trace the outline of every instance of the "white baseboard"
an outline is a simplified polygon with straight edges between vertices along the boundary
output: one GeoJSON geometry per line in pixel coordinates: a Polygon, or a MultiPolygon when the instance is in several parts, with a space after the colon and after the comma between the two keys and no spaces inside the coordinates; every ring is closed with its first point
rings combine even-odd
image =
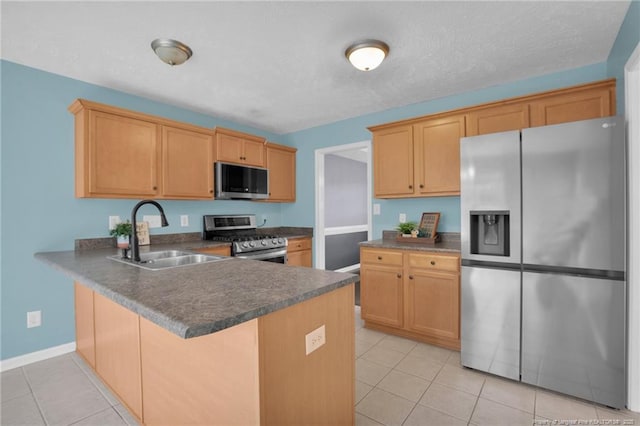
{"type": "Polygon", "coordinates": [[[54,357],[76,351],[76,341],[57,346],[34,352],[0,361],[0,372],[2,372],[54,357]]]}

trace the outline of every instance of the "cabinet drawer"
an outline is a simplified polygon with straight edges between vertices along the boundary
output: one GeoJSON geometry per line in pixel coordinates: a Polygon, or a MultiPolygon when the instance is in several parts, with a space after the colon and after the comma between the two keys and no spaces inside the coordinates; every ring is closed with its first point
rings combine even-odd
{"type": "Polygon", "coordinates": [[[288,246],[287,251],[292,252],[304,250],[310,250],[312,245],[311,238],[297,238],[295,239],[288,239],[288,246]]]}
{"type": "Polygon", "coordinates": [[[385,250],[380,250],[362,249],[361,252],[361,257],[360,262],[363,263],[379,264],[392,265],[403,265],[403,256],[402,252],[385,250]]]}
{"type": "Polygon", "coordinates": [[[408,253],[408,263],[410,267],[438,270],[458,272],[460,263],[459,256],[453,255],[448,255],[425,253],[408,253]]]}

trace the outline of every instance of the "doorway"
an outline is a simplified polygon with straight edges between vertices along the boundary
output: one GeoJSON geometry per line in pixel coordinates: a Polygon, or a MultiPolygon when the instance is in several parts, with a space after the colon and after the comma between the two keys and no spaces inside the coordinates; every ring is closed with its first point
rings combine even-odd
{"type": "MultiPolygon", "coordinates": [[[[371,205],[371,152],[370,141],[360,142],[315,150],[316,176],[316,215],[315,264],[317,268],[341,272],[359,273],[359,243],[370,239],[372,228],[371,205]]],[[[359,305],[359,284],[356,284],[356,300],[359,305]]]]}

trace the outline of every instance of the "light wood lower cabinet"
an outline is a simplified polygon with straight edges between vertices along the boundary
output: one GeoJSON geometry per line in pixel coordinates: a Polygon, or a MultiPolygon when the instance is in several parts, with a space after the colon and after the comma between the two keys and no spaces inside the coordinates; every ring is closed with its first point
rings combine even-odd
{"type": "MultiPolygon", "coordinates": [[[[292,306],[208,335],[186,339],[177,336],[76,282],[76,319],[79,341],[95,341],[95,371],[142,424],[150,425],[198,424],[203,425],[297,425],[313,419],[315,424],[354,425],[355,383],[354,285],[349,285],[292,306]],[[325,327],[326,343],[308,355],[305,350],[306,335],[322,326],[325,327]]],[[[79,345],[77,350],[86,359],[86,345],[79,345]]]]}
{"type": "Polygon", "coordinates": [[[76,350],[87,362],[91,367],[95,368],[95,343],[94,320],[94,292],[90,289],[76,282],[74,283],[75,301],[75,306],[76,346],[76,350]]]}
{"type": "Polygon", "coordinates": [[[287,254],[287,264],[291,266],[299,266],[312,267],[313,262],[312,259],[312,237],[303,237],[301,238],[292,238],[288,239],[287,254]]]}
{"type": "Polygon", "coordinates": [[[459,271],[460,259],[459,255],[426,252],[368,248],[362,247],[361,252],[361,315],[367,327],[415,339],[456,350],[460,350],[460,278],[459,271]]]}
{"type": "Polygon", "coordinates": [[[140,351],[140,333],[139,316],[131,311],[101,295],[96,293],[94,297],[95,347],[95,369],[98,374],[120,398],[123,402],[137,418],[142,419],[142,393],[140,351]]]}

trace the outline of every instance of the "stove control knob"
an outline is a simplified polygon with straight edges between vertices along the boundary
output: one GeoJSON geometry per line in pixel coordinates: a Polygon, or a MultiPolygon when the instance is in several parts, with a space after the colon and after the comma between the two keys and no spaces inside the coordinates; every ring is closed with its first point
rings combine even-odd
{"type": "Polygon", "coordinates": [[[267,245],[267,241],[266,240],[262,240],[261,243],[264,247],[265,246],[267,245]]]}
{"type": "Polygon", "coordinates": [[[255,244],[252,240],[249,244],[250,247],[255,247],[255,244]]]}
{"type": "Polygon", "coordinates": [[[278,241],[278,243],[282,243],[280,244],[284,243],[284,240],[281,238],[279,238],[278,241]]]}
{"type": "Polygon", "coordinates": [[[274,245],[278,243],[278,239],[274,238],[272,241],[272,242],[274,245]]]}
{"type": "Polygon", "coordinates": [[[248,247],[248,243],[247,242],[243,242],[242,245],[243,248],[247,248],[248,247]]]}

